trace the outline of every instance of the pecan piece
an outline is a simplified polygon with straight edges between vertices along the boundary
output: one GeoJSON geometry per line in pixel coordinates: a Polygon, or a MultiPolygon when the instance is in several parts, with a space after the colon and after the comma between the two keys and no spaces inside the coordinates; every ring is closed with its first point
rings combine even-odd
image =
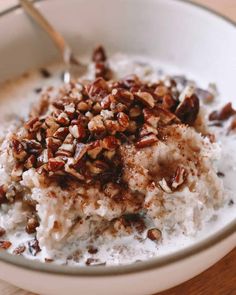
{"type": "Polygon", "coordinates": [[[77,106],[77,110],[82,111],[80,112],[85,112],[89,110],[90,110],[90,108],[89,104],[88,104],[84,101],[80,101],[82,102],[79,102],[77,106]]]}
{"type": "Polygon", "coordinates": [[[117,88],[116,90],[116,88],[112,90],[112,94],[116,101],[120,102],[127,105],[131,104],[133,102],[134,98],[133,94],[129,91],[121,88],[117,88]]]}
{"type": "Polygon", "coordinates": [[[69,127],[69,131],[73,136],[75,138],[80,140],[81,139],[85,137],[86,135],[85,129],[84,129],[83,125],[79,124],[80,125],[72,125],[69,127]]]}
{"type": "Polygon", "coordinates": [[[199,111],[200,108],[199,101],[198,97],[194,94],[191,96],[186,96],[183,101],[179,104],[175,112],[176,116],[184,123],[186,124],[193,125],[195,121],[197,118],[199,111]]]}
{"type": "Polygon", "coordinates": [[[102,133],[106,129],[103,122],[103,117],[100,115],[96,115],[98,116],[93,117],[88,124],[88,128],[91,132],[96,133],[102,133]]]}
{"type": "Polygon", "coordinates": [[[232,116],[236,114],[236,110],[233,109],[232,104],[233,103],[227,103],[221,110],[217,111],[213,111],[209,116],[209,120],[211,121],[216,120],[220,121],[224,121],[228,119],[232,116]]]}
{"type": "Polygon", "coordinates": [[[28,234],[32,234],[36,232],[36,229],[39,225],[38,218],[37,220],[36,216],[29,218],[27,222],[26,228],[25,229],[28,234]]]}
{"type": "Polygon", "coordinates": [[[86,86],[86,90],[88,94],[89,97],[93,99],[104,97],[109,94],[109,89],[108,85],[104,79],[100,77],[101,78],[97,78],[94,82],[87,85],[86,86]]]}
{"type": "Polygon", "coordinates": [[[169,92],[167,87],[163,85],[158,85],[155,90],[154,93],[158,98],[161,98],[165,96],[169,92]]]}
{"type": "Polygon", "coordinates": [[[59,139],[52,137],[48,137],[46,140],[46,144],[48,149],[52,151],[53,153],[57,151],[60,146],[62,145],[62,141],[59,139]]]}
{"type": "Polygon", "coordinates": [[[26,246],[24,245],[19,245],[18,247],[14,249],[13,254],[16,255],[20,255],[24,253],[26,249],[26,246]]]}
{"type": "Polygon", "coordinates": [[[156,136],[157,135],[151,134],[146,136],[145,136],[137,141],[135,145],[138,148],[143,148],[151,146],[157,142],[158,140],[156,136]]]}
{"type": "Polygon", "coordinates": [[[12,180],[17,181],[19,181],[20,180],[23,173],[24,167],[25,166],[21,163],[17,163],[13,168],[11,174],[11,176],[12,180]]]}
{"type": "Polygon", "coordinates": [[[53,134],[53,137],[60,140],[64,141],[64,140],[68,134],[69,132],[69,128],[67,127],[62,127],[58,128],[53,134]]]}
{"type": "Polygon", "coordinates": [[[49,159],[47,166],[47,169],[50,171],[55,172],[63,169],[65,164],[65,163],[61,158],[57,157],[55,158],[53,158],[49,159]]]}
{"type": "Polygon", "coordinates": [[[42,151],[42,147],[41,143],[40,143],[33,139],[31,139],[33,140],[23,139],[22,143],[23,142],[25,143],[27,147],[27,151],[28,153],[37,155],[41,153],[42,151]]]}
{"type": "Polygon", "coordinates": [[[70,164],[66,164],[65,167],[65,172],[66,172],[71,175],[78,179],[79,180],[83,181],[84,179],[85,181],[85,177],[75,169],[73,167],[72,168],[70,164]]]}
{"type": "Polygon", "coordinates": [[[102,148],[100,140],[97,140],[95,141],[90,144],[89,144],[87,153],[92,159],[96,159],[98,155],[102,150],[102,148]]]}
{"type": "Polygon", "coordinates": [[[57,118],[56,117],[56,122],[60,125],[64,126],[68,126],[70,122],[70,120],[66,112],[61,112],[57,118]]]}
{"type": "Polygon", "coordinates": [[[174,189],[176,189],[184,183],[187,177],[187,173],[185,168],[181,167],[177,167],[175,174],[172,181],[171,186],[174,189]]]}
{"type": "Polygon", "coordinates": [[[154,128],[157,128],[158,123],[160,119],[160,117],[155,115],[154,111],[146,108],[144,110],[143,108],[144,121],[149,124],[154,128]]]}
{"type": "Polygon", "coordinates": [[[88,149],[88,146],[82,143],[77,143],[76,146],[75,150],[74,159],[75,163],[78,163],[83,157],[86,153],[88,149]]]}
{"type": "Polygon", "coordinates": [[[37,117],[33,118],[29,120],[24,124],[25,128],[31,132],[36,131],[39,129],[42,124],[39,120],[39,119],[40,118],[37,117]]]}
{"type": "Polygon", "coordinates": [[[162,234],[160,230],[156,228],[151,228],[153,229],[149,229],[147,233],[147,236],[150,240],[155,241],[160,241],[162,238],[162,234]]]}
{"type": "Polygon", "coordinates": [[[107,58],[106,55],[104,48],[100,45],[101,46],[98,46],[94,49],[92,59],[92,61],[97,63],[98,62],[105,62],[107,58]]]}
{"type": "Polygon", "coordinates": [[[102,141],[102,146],[104,149],[111,150],[116,149],[119,145],[119,141],[116,137],[112,136],[109,136],[105,137],[102,141]]]}
{"type": "Polygon", "coordinates": [[[135,118],[140,116],[142,113],[142,111],[140,107],[138,106],[136,106],[132,108],[129,110],[129,115],[131,118],[135,118]]]}
{"type": "Polygon", "coordinates": [[[16,138],[12,138],[11,144],[12,146],[12,150],[14,158],[20,161],[23,161],[27,155],[27,154],[26,150],[25,152],[26,146],[16,138]]]}
{"type": "Polygon", "coordinates": [[[37,161],[37,160],[35,156],[36,155],[30,155],[26,161],[25,160],[24,167],[27,169],[29,169],[35,166],[37,161]]]}
{"type": "Polygon", "coordinates": [[[125,130],[129,125],[129,119],[128,115],[124,114],[126,113],[120,112],[117,114],[117,118],[118,122],[123,129],[125,130]]]}
{"type": "Polygon", "coordinates": [[[9,249],[11,247],[12,243],[9,241],[0,241],[0,249],[5,250],[9,249]]]}
{"type": "Polygon", "coordinates": [[[144,123],[139,133],[140,137],[143,137],[150,134],[154,134],[157,135],[158,133],[157,129],[148,124],[144,123]]]}
{"type": "Polygon", "coordinates": [[[149,92],[145,92],[139,91],[135,93],[135,98],[141,102],[142,103],[149,108],[153,108],[155,106],[155,102],[153,97],[149,92]]]}
{"type": "Polygon", "coordinates": [[[159,181],[159,185],[162,190],[167,193],[172,193],[172,190],[165,179],[164,177],[163,179],[159,181]]]}

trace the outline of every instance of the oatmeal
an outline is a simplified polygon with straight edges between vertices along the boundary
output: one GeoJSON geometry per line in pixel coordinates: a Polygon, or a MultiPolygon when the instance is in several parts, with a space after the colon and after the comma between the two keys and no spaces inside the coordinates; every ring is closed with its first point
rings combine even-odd
{"type": "MultiPolygon", "coordinates": [[[[210,113],[209,118],[203,105],[213,103],[215,95],[214,88],[203,90],[182,76],[161,76],[151,67],[130,60],[127,67],[127,59],[107,59],[105,51],[99,46],[94,52],[88,74],[77,81],[58,86],[58,82],[50,87],[35,87],[35,96],[39,97],[23,118],[10,120],[11,125],[3,128],[0,159],[0,248],[14,254],[44,261],[80,265],[93,265],[127,263],[152,257],[159,254],[172,237],[194,237],[228,200],[228,196],[225,192],[222,177],[216,169],[216,162],[220,159],[221,149],[214,134],[208,125],[230,120],[228,132],[234,132],[235,111],[230,103],[221,109],[210,113]]],[[[45,79],[51,79],[52,74],[46,69],[40,71],[45,79]]]]}

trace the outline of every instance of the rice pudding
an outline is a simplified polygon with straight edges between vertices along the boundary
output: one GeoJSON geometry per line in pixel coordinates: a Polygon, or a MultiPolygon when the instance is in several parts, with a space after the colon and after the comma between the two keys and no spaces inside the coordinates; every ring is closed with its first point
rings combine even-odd
{"type": "MultiPolygon", "coordinates": [[[[201,231],[221,212],[232,209],[234,202],[232,194],[234,188],[226,189],[223,182],[224,172],[216,169],[222,158],[222,149],[219,142],[222,138],[235,142],[235,111],[230,103],[223,108],[213,112],[216,93],[214,86],[205,91],[182,76],[165,76],[153,66],[124,56],[115,56],[108,60],[102,46],[95,50],[87,74],[76,81],[63,85],[58,77],[57,70],[53,76],[46,70],[41,71],[45,85],[43,89],[37,87],[34,94],[28,92],[29,99],[24,98],[25,103],[20,116],[11,116],[2,127],[0,163],[0,247],[16,255],[23,255],[31,259],[62,264],[83,265],[90,265],[130,263],[166,253],[190,244],[201,231]]],[[[34,73],[19,83],[25,94],[26,80],[30,82],[30,87],[40,78],[34,73]]],[[[3,90],[1,96],[10,96],[3,90]]],[[[233,147],[229,144],[226,151],[233,147]]],[[[230,163],[235,168],[235,161],[230,163]]]]}

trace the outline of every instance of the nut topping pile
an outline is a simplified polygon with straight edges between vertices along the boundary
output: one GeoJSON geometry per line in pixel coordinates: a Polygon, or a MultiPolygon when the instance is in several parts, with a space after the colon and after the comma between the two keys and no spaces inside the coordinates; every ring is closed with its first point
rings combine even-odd
{"type": "Polygon", "coordinates": [[[106,54],[101,46],[95,50],[93,57],[97,77],[93,82],[73,83],[64,86],[54,98],[50,97],[50,91],[43,94],[39,107],[30,113],[30,118],[24,125],[23,129],[12,137],[11,144],[13,155],[17,163],[11,175],[14,180],[19,180],[23,172],[34,167],[39,174],[48,177],[71,177],[86,183],[96,180],[104,182],[110,181],[119,182],[122,174],[122,160],[119,154],[119,145],[124,144],[133,144],[139,149],[150,146],[163,139],[162,128],[168,125],[175,124],[186,124],[193,125],[198,115],[199,109],[199,100],[192,87],[187,86],[182,93],[178,93],[175,80],[168,80],[168,87],[166,81],[160,81],[151,84],[142,82],[137,76],[132,75],[117,81],[110,80],[106,81],[111,73],[106,62],[106,54]]]}

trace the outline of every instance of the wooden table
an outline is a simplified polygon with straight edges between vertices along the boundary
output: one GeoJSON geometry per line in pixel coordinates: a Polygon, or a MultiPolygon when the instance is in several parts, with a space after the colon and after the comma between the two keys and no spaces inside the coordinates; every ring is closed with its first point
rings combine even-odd
{"type": "MultiPolygon", "coordinates": [[[[159,293],[158,295],[236,295],[236,249],[215,265],[203,273],[189,281],[167,291],[159,293]]],[[[212,8],[221,13],[226,15],[232,19],[236,20],[236,0],[196,0],[194,1],[212,8]]],[[[0,281],[0,295],[35,295],[35,294],[20,290],[6,283],[0,281]]],[[[6,8],[9,4],[11,5],[17,1],[14,0],[0,0],[0,10],[6,8]]]]}

